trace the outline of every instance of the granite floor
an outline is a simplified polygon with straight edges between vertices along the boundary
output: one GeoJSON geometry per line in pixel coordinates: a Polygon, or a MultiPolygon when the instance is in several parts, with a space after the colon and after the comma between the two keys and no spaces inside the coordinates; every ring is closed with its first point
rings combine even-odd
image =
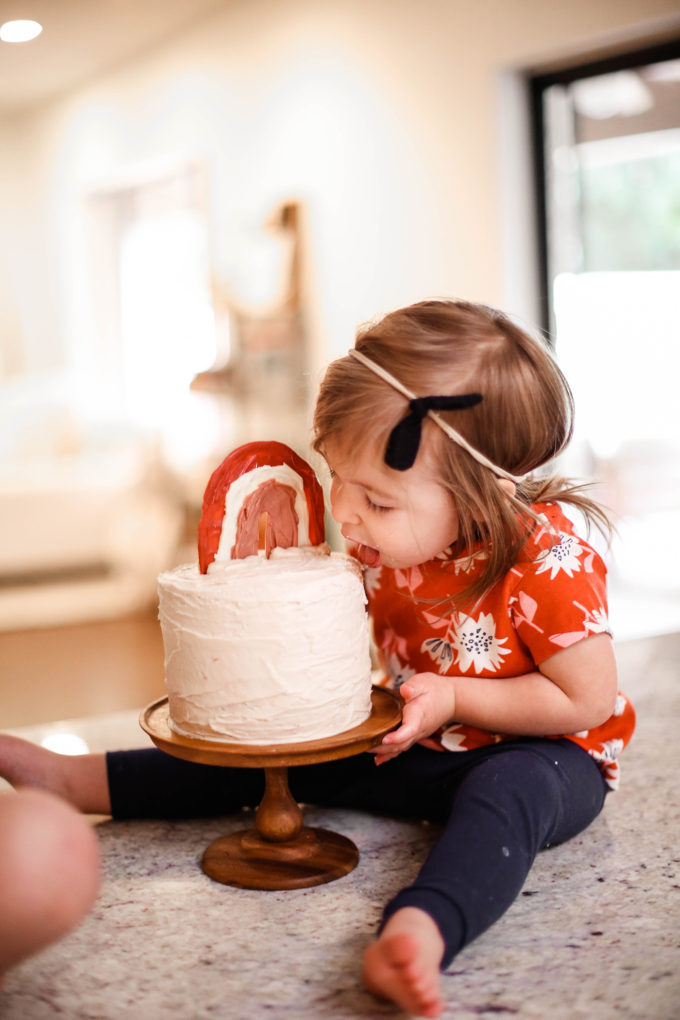
{"type": "MultiPolygon", "coordinates": [[[[97,823],[103,858],[103,885],[93,912],[76,932],[9,973],[0,996],[1,1020],[42,1020],[48,1018],[114,1020],[249,1020],[281,1016],[302,1020],[398,1017],[405,1015],[365,993],[357,982],[362,950],[373,933],[383,902],[416,871],[435,833],[424,825],[364,817],[358,813],[306,810],[306,822],[340,831],[354,840],[362,852],[358,867],[347,877],[325,886],[293,892],[255,892],[222,886],[205,877],[198,866],[203,849],[213,839],[243,825],[243,817],[184,822],[97,823]]],[[[460,1020],[501,1015],[562,1020],[675,1020],[680,1016],[680,752],[676,728],[680,712],[680,634],[619,644],[622,687],[634,698],[639,716],[638,732],[623,760],[623,786],[587,833],[540,856],[518,901],[503,919],[456,958],[444,977],[445,1017],[460,1020]]],[[[78,721],[71,726],[95,748],[140,745],[134,711],[78,721]]],[[[19,731],[38,739],[47,727],[19,731]]]]}

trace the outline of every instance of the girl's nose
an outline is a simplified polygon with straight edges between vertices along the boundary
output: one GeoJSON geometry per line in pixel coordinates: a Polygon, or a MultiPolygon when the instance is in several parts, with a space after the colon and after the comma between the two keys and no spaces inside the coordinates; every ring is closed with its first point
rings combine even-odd
{"type": "Polygon", "coordinates": [[[340,524],[356,524],[360,522],[360,518],[357,512],[356,501],[352,498],[352,494],[348,487],[334,480],[331,486],[330,496],[331,508],[331,513],[334,519],[340,524]]]}

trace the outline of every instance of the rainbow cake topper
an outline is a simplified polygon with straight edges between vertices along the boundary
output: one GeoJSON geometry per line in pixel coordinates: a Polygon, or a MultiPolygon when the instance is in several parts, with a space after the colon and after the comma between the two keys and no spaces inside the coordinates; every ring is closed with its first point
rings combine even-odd
{"type": "Polygon", "coordinates": [[[212,474],[205,491],[199,528],[198,547],[200,572],[205,574],[210,564],[255,555],[262,549],[268,558],[274,547],[320,546],[325,539],[323,491],[311,467],[289,447],[276,441],[258,441],[241,446],[231,452],[212,474]]]}

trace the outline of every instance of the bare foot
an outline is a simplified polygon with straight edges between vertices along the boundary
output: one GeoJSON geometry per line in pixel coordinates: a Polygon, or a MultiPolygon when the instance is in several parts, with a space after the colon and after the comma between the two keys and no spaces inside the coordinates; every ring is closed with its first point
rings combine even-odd
{"type": "Polygon", "coordinates": [[[56,753],[18,737],[0,733],[0,776],[8,781],[13,787],[27,787],[53,793],[70,803],[83,813],[110,814],[110,803],[105,758],[103,754],[69,756],[56,753]]]}
{"type": "Polygon", "coordinates": [[[392,1001],[407,1011],[421,1017],[432,1018],[440,1015],[445,1007],[441,996],[439,967],[444,953],[444,942],[438,927],[428,914],[417,908],[407,907],[396,912],[389,920],[378,938],[366,951],[364,956],[363,979],[366,986],[374,994],[392,1001]]]}

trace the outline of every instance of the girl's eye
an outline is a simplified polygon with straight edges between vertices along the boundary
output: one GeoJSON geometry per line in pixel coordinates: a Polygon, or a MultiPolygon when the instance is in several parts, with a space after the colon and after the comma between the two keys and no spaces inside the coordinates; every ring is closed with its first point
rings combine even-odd
{"type": "Polygon", "coordinates": [[[365,494],[366,503],[369,509],[374,512],[379,513],[385,513],[389,511],[394,508],[374,503],[367,494],[365,494]]]}

